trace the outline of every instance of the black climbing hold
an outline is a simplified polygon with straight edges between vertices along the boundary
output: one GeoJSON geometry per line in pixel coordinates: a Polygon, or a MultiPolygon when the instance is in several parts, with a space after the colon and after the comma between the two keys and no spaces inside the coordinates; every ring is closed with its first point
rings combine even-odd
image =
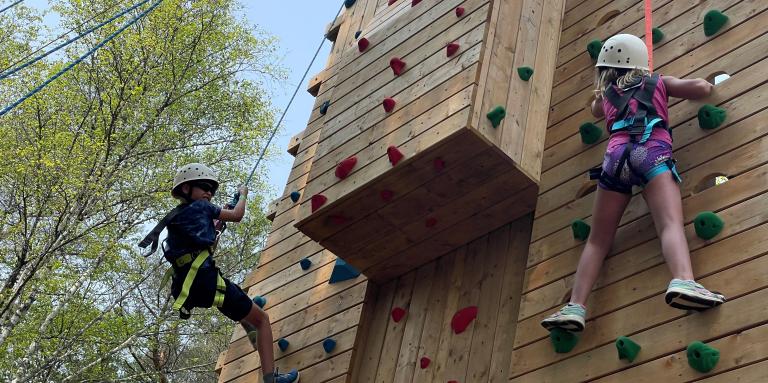
{"type": "Polygon", "coordinates": [[[654,27],[652,30],[652,40],[653,44],[656,44],[663,40],[665,36],[663,32],[658,28],[654,27]]]}
{"type": "Polygon", "coordinates": [[[280,338],[277,343],[279,348],[282,352],[285,352],[288,348],[290,344],[285,338],[280,338]]]}
{"type": "Polygon", "coordinates": [[[518,68],[517,69],[518,74],[522,80],[527,81],[530,79],[534,72],[532,68],[527,66],[523,66],[518,68]]]}
{"type": "Polygon", "coordinates": [[[506,112],[504,107],[500,106],[497,106],[489,112],[487,113],[487,117],[491,122],[493,127],[495,128],[499,126],[501,122],[502,119],[506,116],[506,112]]]}
{"type": "Polygon", "coordinates": [[[347,8],[350,8],[355,4],[356,0],[345,0],[344,2],[344,6],[347,8]]]}
{"type": "Polygon", "coordinates": [[[331,275],[329,281],[330,284],[356,278],[360,275],[360,272],[350,265],[341,259],[337,259],[335,264],[331,275]]]}
{"type": "Polygon", "coordinates": [[[354,34],[355,39],[358,39],[361,34],[361,31],[359,31],[355,32],[355,36],[354,34]]]}
{"type": "Polygon", "coordinates": [[[300,262],[300,265],[302,269],[306,271],[307,270],[311,267],[312,263],[312,261],[311,260],[307,258],[303,258],[300,262]]]}
{"type": "Polygon", "coordinates": [[[590,41],[587,46],[587,51],[592,59],[595,60],[598,58],[600,50],[602,46],[602,42],[599,40],[595,39],[595,40],[590,41]]]}
{"type": "Polygon", "coordinates": [[[568,353],[575,347],[578,342],[578,336],[573,333],[558,327],[552,329],[550,333],[550,338],[556,353],[568,353]]]}
{"type": "Polygon", "coordinates": [[[697,236],[703,239],[708,240],[718,235],[723,228],[724,224],[721,218],[711,211],[705,211],[698,214],[694,220],[694,226],[697,236]]]}
{"type": "Polygon", "coordinates": [[[582,241],[586,240],[589,236],[591,229],[590,225],[580,219],[577,219],[572,222],[571,226],[574,238],[578,240],[582,241]]]}
{"type": "Polygon", "coordinates": [[[726,24],[728,20],[728,16],[727,16],[718,10],[709,10],[705,15],[703,24],[706,37],[707,36],[711,36],[715,34],[726,24]]]}
{"type": "Polygon", "coordinates": [[[723,123],[726,118],[727,114],[725,110],[721,108],[716,107],[710,104],[705,104],[699,109],[698,114],[698,118],[699,126],[703,129],[713,129],[719,127],[723,123]]]}
{"type": "Polygon", "coordinates": [[[615,342],[618,352],[619,359],[625,359],[630,363],[634,361],[640,350],[641,346],[629,338],[627,337],[621,336],[615,342]]]}
{"type": "Polygon", "coordinates": [[[602,136],[603,130],[591,122],[586,122],[580,126],[579,130],[581,137],[582,143],[589,145],[593,144],[599,141],[602,136]]]}
{"type": "Polygon", "coordinates": [[[336,345],[336,341],[330,338],[328,338],[324,340],[322,344],[324,349],[327,353],[331,353],[335,347],[336,345]]]}
{"type": "Polygon", "coordinates": [[[296,191],[292,191],[294,192],[291,192],[290,197],[291,199],[294,203],[299,201],[301,195],[300,192],[296,191]]]}
{"type": "Polygon", "coordinates": [[[253,302],[259,307],[263,309],[267,302],[267,300],[265,297],[257,295],[252,298],[253,302]]]}
{"type": "Polygon", "coordinates": [[[320,111],[321,115],[325,115],[327,112],[331,101],[327,100],[320,106],[319,113],[320,111]]]}
{"type": "Polygon", "coordinates": [[[718,350],[699,341],[695,341],[687,346],[687,356],[689,365],[696,370],[703,373],[706,373],[714,369],[719,360],[720,354],[718,350]]]}

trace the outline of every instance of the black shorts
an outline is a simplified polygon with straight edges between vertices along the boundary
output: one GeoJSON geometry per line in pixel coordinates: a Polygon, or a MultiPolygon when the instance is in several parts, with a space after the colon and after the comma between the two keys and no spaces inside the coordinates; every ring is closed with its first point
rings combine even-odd
{"type": "MultiPolygon", "coordinates": [[[[210,257],[208,257],[199,268],[186,300],[183,307],[191,311],[194,307],[205,308],[212,307],[217,287],[217,277],[220,272],[210,257]]],[[[251,299],[238,285],[223,277],[226,287],[225,297],[222,306],[218,308],[220,312],[233,321],[239,321],[245,318],[250,311],[253,304],[251,299]]],[[[187,266],[177,269],[172,281],[171,292],[175,300],[180,293],[182,286],[191,265],[187,266]]]]}

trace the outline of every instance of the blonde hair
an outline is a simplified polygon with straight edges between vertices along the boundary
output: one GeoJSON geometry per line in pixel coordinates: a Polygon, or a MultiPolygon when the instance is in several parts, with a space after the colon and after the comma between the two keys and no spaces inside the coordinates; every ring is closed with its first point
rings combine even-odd
{"type": "Polygon", "coordinates": [[[596,72],[595,79],[595,83],[596,89],[594,90],[596,97],[602,97],[603,94],[608,87],[614,84],[620,88],[625,89],[640,82],[643,77],[651,73],[646,69],[635,68],[633,69],[627,69],[608,67],[599,67],[596,72]]]}

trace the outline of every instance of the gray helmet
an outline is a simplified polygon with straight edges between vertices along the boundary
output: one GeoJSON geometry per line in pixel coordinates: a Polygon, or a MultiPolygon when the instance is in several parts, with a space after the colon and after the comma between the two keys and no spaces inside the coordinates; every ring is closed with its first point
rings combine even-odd
{"type": "Polygon", "coordinates": [[[603,45],[601,49],[595,67],[609,67],[631,69],[635,68],[648,70],[648,52],[646,44],[639,37],[629,34],[618,34],[608,39],[603,45]]]}
{"type": "Polygon", "coordinates": [[[174,179],[173,187],[171,193],[174,198],[184,198],[179,192],[179,187],[186,182],[197,180],[211,181],[216,189],[219,185],[216,173],[206,165],[198,163],[189,163],[178,169],[174,179]]]}

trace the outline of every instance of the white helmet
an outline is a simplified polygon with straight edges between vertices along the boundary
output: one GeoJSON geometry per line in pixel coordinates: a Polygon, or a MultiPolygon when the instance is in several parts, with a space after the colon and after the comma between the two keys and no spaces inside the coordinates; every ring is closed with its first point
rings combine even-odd
{"type": "Polygon", "coordinates": [[[171,192],[172,196],[179,198],[183,197],[177,192],[179,192],[178,188],[183,184],[189,181],[198,180],[204,180],[212,182],[217,189],[219,182],[218,181],[216,173],[206,165],[198,163],[189,163],[178,169],[174,179],[173,187],[171,192]]]}
{"type": "Polygon", "coordinates": [[[646,44],[639,37],[629,34],[618,34],[608,39],[603,45],[601,49],[597,60],[596,67],[608,67],[632,69],[638,68],[648,70],[648,53],[646,44]]]}

